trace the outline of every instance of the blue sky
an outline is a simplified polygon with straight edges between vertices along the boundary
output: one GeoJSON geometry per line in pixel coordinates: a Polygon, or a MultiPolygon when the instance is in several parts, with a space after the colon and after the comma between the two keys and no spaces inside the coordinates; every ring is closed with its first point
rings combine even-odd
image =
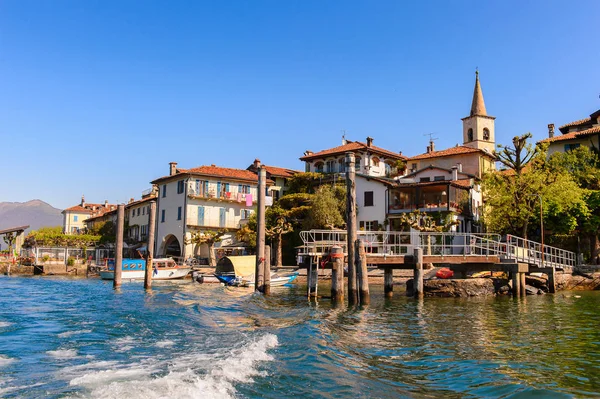
{"type": "Polygon", "coordinates": [[[425,152],[429,133],[434,133],[438,150],[462,142],[461,118],[469,114],[476,66],[479,70],[488,113],[496,117],[496,142],[509,143],[512,136],[530,131],[537,140],[546,136],[548,122],[560,125],[583,117],[600,108],[598,1],[324,1],[320,0],[228,1],[53,1],[5,0],[0,3],[0,166],[3,178],[0,201],[44,200],[61,209],[76,204],[84,193],[88,202],[123,202],[150,187],[149,181],[168,173],[168,162],[175,161],[183,168],[209,164],[245,168],[257,157],[267,164],[302,169],[299,158],[307,148],[314,151],[339,145],[343,129],[349,139],[362,140],[370,134],[376,145],[408,155],[425,152]]]}

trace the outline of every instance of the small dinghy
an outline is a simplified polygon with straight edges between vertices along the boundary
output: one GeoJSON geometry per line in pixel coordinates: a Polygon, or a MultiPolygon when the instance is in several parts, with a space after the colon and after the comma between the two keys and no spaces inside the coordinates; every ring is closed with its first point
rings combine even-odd
{"type": "MultiPolygon", "coordinates": [[[[231,286],[249,287],[254,286],[256,257],[254,256],[227,256],[220,259],[217,264],[214,276],[226,285],[231,286]]],[[[282,274],[271,272],[271,287],[289,284],[297,278],[299,272],[294,272],[282,274]]]]}

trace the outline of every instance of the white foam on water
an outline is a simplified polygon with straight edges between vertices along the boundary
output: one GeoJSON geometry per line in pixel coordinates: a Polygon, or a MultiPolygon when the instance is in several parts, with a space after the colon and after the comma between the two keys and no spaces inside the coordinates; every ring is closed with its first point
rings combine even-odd
{"type": "Polygon", "coordinates": [[[154,344],[157,347],[161,348],[170,347],[174,345],[175,343],[174,341],[168,340],[162,340],[164,341],[159,341],[154,344]]]}
{"type": "Polygon", "coordinates": [[[82,334],[86,334],[92,332],[92,330],[88,330],[90,329],[86,330],[83,330],[69,331],[61,333],[57,335],[60,338],[66,338],[75,335],[82,334]]]}
{"type": "Polygon", "coordinates": [[[46,353],[55,358],[60,359],[72,359],[78,357],[78,355],[77,350],[73,349],[59,349],[57,350],[51,351],[47,351],[46,353]]]}
{"type": "Polygon", "coordinates": [[[10,322],[0,321],[0,328],[4,328],[12,325],[13,323],[10,322]]]}
{"type": "Polygon", "coordinates": [[[134,348],[134,343],[138,342],[139,341],[132,337],[123,337],[112,341],[112,345],[115,347],[115,351],[120,352],[125,352],[130,350],[134,348]]]}
{"type": "Polygon", "coordinates": [[[79,375],[70,381],[70,386],[79,386],[87,390],[83,393],[86,397],[107,399],[125,397],[129,399],[142,398],[195,398],[202,397],[220,399],[234,398],[236,394],[235,383],[241,382],[248,383],[252,382],[252,377],[265,374],[259,371],[258,367],[261,362],[273,360],[268,350],[277,346],[277,336],[268,334],[237,349],[224,351],[213,355],[207,355],[203,353],[191,353],[161,361],[154,358],[149,358],[133,364],[110,364],[101,371],[101,362],[89,363],[86,368],[82,365],[61,370],[57,375],[79,375]]]}
{"type": "Polygon", "coordinates": [[[3,367],[15,361],[15,359],[2,355],[0,355],[0,367],[3,367]]]}

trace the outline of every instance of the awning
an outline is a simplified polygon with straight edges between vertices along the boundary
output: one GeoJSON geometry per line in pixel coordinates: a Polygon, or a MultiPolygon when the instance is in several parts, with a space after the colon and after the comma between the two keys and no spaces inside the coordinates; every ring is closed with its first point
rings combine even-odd
{"type": "Polygon", "coordinates": [[[255,271],[256,261],[256,256],[253,255],[249,256],[227,256],[220,259],[217,263],[215,273],[219,274],[222,273],[230,273],[235,272],[236,276],[244,277],[248,276],[253,275],[255,271]]]}

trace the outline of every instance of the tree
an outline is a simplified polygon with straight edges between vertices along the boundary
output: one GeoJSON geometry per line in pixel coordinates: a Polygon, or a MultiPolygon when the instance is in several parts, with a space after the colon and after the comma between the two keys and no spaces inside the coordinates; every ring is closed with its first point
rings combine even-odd
{"type": "Polygon", "coordinates": [[[308,229],[320,229],[324,228],[329,229],[333,229],[343,227],[344,221],[340,208],[341,208],[340,202],[335,195],[335,189],[328,185],[323,185],[318,188],[315,194],[305,222],[305,227],[308,229]]]}
{"type": "Polygon", "coordinates": [[[209,254],[209,265],[214,267],[216,264],[216,257],[214,251],[214,245],[218,242],[222,241],[223,237],[229,232],[228,229],[223,229],[216,231],[202,231],[192,232],[191,238],[188,240],[186,240],[186,244],[192,243],[198,245],[206,244],[208,246],[209,254]]]}
{"type": "Polygon", "coordinates": [[[287,211],[277,205],[275,205],[267,210],[265,215],[266,221],[266,235],[274,241],[275,255],[275,265],[278,267],[282,266],[282,245],[283,235],[293,231],[292,223],[288,221],[287,211]]]}
{"type": "Polygon", "coordinates": [[[13,255],[13,250],[12,252],[13,246],[16,240],[16,236],[14,232],[10,232],[5,234],[4,235],[4,241],[8,246],[9,252],[12,257],[13,255]]]}
{"type": "Polygon", "coordinates": [[[496,154],[501,163],[508,166],[508,170],[491,172],[485,175],[482,183],[485,201],[483,218],[488,230],[503,234],[515,234],[527,239],[529,227],[532,223],[539,223],[539,211],[542,200],[544,203],[544,219],[547,223],[547,227],[555,231],[570,232],[576,227],[577,214],[583,215],[588,214],[584,199],[584,193],[575,182],[568,172],[549,167],[546,161],[546,147],[540,145],[534,150],[526,141],[531,135],[527,134],[513,139],[514,148],[502,147],[502,151],[496,154]]]}
{"type": "Polygon", "coordinates": [[[577,216],[577,228],[580,235],[584,240],[588,241],[590,246],[589,251],[592,260],[597,263],[600,255],[600,159],[597,148],[589,148],[584,146],[565,152],[558,152],[553,154],[548,161],[549,167],[561,173],[569,173],[580,188],[584,190],[584,199],[589,213],[583,213],[577,216]]]}
{"type": "Polygon", "coordinates": [[[99,235],[89,234],[68,235],[63,233],[62,229],[59,225],[55,227],[46,227],[30,232],[24,241],[24,247],[46,246],[55,247],[68,247],[87,248],[88,246],[92,246],[99,242],[101,237],[99,235]]]}

